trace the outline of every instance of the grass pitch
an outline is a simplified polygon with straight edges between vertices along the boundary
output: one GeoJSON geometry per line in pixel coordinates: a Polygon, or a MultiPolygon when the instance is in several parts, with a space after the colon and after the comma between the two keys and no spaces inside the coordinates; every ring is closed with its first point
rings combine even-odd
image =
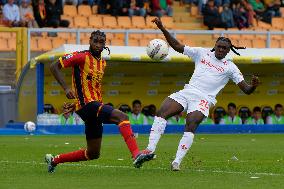
{"type": "MultiPolygon", "coordinates": [[[[135,169],[132,165],[132,160],[121,136],[117,135],[105,135],[103,139],[101,159],[85,162],[60,164],[57,168],[54,174],[47,173],[47,168],[44,162],[44,155],[47,153],[58,154],[73,151],[85,146],[85,140],[84,136],[0,136],[0,189],[87,189],[99,188],[148,189],[152,188],[175,189],[183,188],[192,189],[259,189],[263,188],[268,189],[277,189],[284,188],[284,135],[277,134],[269,135],[201,135],[197,134],[192,147],[182,163],[182,171],[178,172],[170,172],[170,164],[174,157],[181,135],[164,135],[161,140],[156,151],[157,159],[144,164],[143,168],[139,169],[135,169]]],[[[148,140],[148,136],[144,135],[139,135],[138,141],[142,150],[147,144],[148,140]]]]}

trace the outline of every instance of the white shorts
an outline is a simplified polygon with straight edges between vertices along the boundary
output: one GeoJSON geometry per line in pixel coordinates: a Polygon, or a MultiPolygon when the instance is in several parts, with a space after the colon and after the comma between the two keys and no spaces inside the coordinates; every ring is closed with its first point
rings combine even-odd
{"type": "Polygon", "coordinates": [[[210,108],[213,104],[209,102],[203,97],[194,93],[193,93],[188,89],[184,89],[174,93],[169,96],[168,97],[174,100],[180,104],[184,107],[184,111],[187,111],[187,115],[188,114],[195,111],[199,111],[207,117],[208,117],[210,108]]]}

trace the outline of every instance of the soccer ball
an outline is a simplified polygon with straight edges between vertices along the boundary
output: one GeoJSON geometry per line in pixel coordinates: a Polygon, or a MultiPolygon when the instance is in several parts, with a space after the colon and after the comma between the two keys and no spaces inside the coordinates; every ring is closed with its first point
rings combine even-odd
{"type": "Polygon", "coordinates": [[[154,39],[150,41],[146,49],[147,53],[147,55],[151,58],[155,60],[163,60],[168,54],[169,49],[168,45],[164,40],[160,39],[154,39]]]}
{"type": "Polygon", "coordinates": [[[36,130],[36,126],[34,122],[30,121],[26,122],[24,125],[24,129],[26,132],[30,132],[30,133],[35,131],[36,130]]]}

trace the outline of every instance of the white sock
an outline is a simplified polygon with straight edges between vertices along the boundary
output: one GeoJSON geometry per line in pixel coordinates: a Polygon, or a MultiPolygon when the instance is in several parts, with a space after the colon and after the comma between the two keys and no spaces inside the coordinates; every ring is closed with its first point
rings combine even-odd
{"type": "Polygon", "coordinates": [[[182,160],[191,146],[193,142],[194,136],[195,135],[191,132],[184,132],[183,136],[180,141],[176,155],[176,157],[174,161],[172,162],[175,162],[179,164],[180,164],[182,160]]]}
{"type": "Polygon", "coordinates": [[[161,136],[164,132],[167,122],[164,118],[159,117],[155,116],[154,120],[150,133],[149,139],[149,143],[147,149],[153,152],[155,151],[157,144],[158,143],[161,136]]]}

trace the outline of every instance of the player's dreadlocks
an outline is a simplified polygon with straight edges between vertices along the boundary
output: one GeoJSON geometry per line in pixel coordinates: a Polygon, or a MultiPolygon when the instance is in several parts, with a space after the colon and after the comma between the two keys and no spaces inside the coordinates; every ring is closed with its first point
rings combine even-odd
{"type": "MultiPolygon", "coordinates": [[[[246,49],[246,47],[240,47],[234,46],[229,38],[223,37],[219,37],[216,42],[217,43],[219,41],[224,41],[230,44],[230,49],[236,54],[240,56],[240,54],[234,49],[246,49]]],[[[215,50],[214,47],[211,51],[212,52],[216,51],[215,50]]]]}
{"type": "MultiPolygon", "coordinates": [[[[91,37],[89,38],[92,38],[96,35],[104,37],[106,40],[106,36],[105,33],[99,30],[95,30],[97,31],[93,31],[91,34],[91,37]]],[[[105,47],[102,48],[105,49],[109,52],[107,53],[110,54],[110,49],[109,48],[105,46],[105,47]]]]}

